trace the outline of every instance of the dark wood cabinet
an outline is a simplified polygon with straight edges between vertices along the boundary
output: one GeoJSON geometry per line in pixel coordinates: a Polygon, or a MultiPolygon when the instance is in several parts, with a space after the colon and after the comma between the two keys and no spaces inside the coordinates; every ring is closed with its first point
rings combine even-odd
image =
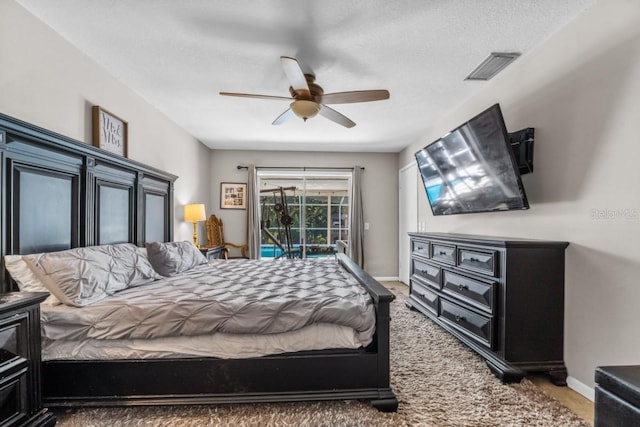
{"type": "Polygon", "coordinates": [[[563,358],[564,282],[564,255],[568,242],[559,242],[439,233],[409,233],[411,241],[410,293],[406,305],[424,314],[482,356],[492,371],[504,382],[520,381],[528,372],[547,372],[556,385],[566,385],[567,373],[563,358]]]}
{"type": "Polygon", "coordinates": [[[202,254],[210,261],[210,260],[219,259],[223,259],[223,252],[224,246],[200,246],[199,248],[202,254]]]}
{"type": "Polygon", "coordinates": [[[0,426],[53,426],[55,422],[55,417],[42,406],[40,375],[41,364],[40,347],[40,313],[39,304],[47,297],[48,293],[27,293],[13,292],[0,295],[0,426]]]}
{"type": "Polygon", "coordinates": [[[597,367],[595,373],[595,380],[594,427],[636,427],[640,425],[640,365],[623,365],[621,366],[605,366],[597,367]]]}

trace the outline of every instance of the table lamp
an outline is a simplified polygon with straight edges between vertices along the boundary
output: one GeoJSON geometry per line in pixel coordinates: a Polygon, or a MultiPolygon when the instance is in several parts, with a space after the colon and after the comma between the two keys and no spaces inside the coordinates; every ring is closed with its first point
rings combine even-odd
{"type": "Polygon", "coordinates": [[[199,247],[197,236],[197,222],[206,220],[205,205],[203,204],[189,204],[184,206],[184,220],[193,223],[193,242],[194,246],[199,247]]]}

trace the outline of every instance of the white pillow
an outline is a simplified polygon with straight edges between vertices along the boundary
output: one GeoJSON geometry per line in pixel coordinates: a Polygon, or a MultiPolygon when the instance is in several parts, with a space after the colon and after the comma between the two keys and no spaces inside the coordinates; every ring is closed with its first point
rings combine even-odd
{"type": "Polygon", "coordinates": [[[161,278],[146,258],[139,253],[135,245],[128,243],[120,244],[74,248],[62,251],[46,253],[25,257],[26,262],[46,288],[64,304],[74,306],[83,306],[96,302],[128,287],[139,286],[161,278]]]}
{"type": "MultiPolygon", "coordinates": [[[[25,292],[50,292],[34,273],[33,271],[25,261],[22,255],[5,255],[4,260],[6,269],[17,284],[20,291],[25,292]]],[[[41,303],[45,305],[60,305],[61,303],[54,295],[50,295],[41,303]]]]}

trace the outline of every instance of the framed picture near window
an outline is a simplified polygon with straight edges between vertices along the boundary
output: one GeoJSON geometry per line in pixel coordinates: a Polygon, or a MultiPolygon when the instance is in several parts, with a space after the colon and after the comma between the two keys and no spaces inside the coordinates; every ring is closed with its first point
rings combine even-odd
{"type": "Polygon", "coordinates": [[[246,193],[247,185],[243,183],[235,183],[221,182],[220,205],[220,209],[246,209],[246,193]]]}
{"type": "Polygon", "coordinates": [[[104,150],[126,157],[128,154],[128,123],[125,121],[99,106],[92,106],[93,120],[93,145],[104,150]]]}

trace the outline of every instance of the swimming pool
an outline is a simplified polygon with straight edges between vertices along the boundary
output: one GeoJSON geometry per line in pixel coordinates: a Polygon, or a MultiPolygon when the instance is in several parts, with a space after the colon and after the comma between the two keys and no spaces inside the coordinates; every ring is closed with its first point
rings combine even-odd
{"type": "MultiPolygon", "coordinates": [[[[329,245],[306,245],[306,256],[309,258],[314,258],[332,256],[336,253],[336,249],[335,245],[327,246],[329,245]]],[[[261,245],[261,258],[274,258],[282,254],[282,250],[278,246],[270,245],[261,245]]],[[[296,257],[300,257],[300,245],[293,245],[292,250],[296,253],[296,257]]]]}

